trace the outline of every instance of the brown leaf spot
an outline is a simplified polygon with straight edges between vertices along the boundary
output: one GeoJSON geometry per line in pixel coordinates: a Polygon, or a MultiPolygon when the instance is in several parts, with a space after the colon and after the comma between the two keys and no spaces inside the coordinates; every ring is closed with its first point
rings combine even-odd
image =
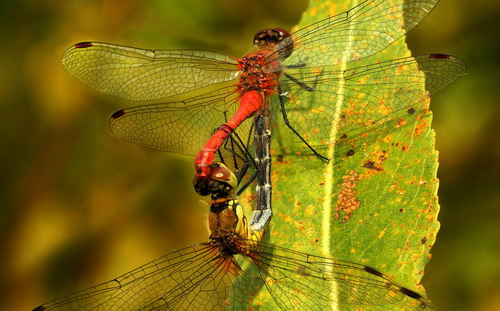
{"type": "Polygon", "coordinates": [[[370,169],[376,169],[375,167],[375,163],[372,161],[368,161],[364,163],[363,166],[364,167],[370,169]]]}
{"type": "Polygon", "coordinates": [[[428,126],[428,122],[424,119],[419,118],[420,122],[417,123],[414,133],[417,137],[422,135],[424,133],[428,126]]]}
{"type": "Polygon", "coordinates": [[[335,208],[335,218],[339,220],[341,212],[345,213],[340,222],[345,222],[351,218],[354,211],[359,207],[361,202],[356,198],[357,192],[355,188],[359,179],[358,175],[353,169],[347,174],[342,177],[342,182],[340,185],[341,188],[335,208]]]}
{"type": "Polygon", "coordinates": [[[405,119],[401,118],[400,118],[395,126],[395,128],[399,128],[407,124],[407,121],[405,119]]]}
{"type": "Polygon", "coordinates": [[[365,163],[362,165],[363,167],[372,170],[367,173],[370,175],[378,174],[379,172],[383,170],[383,165],[385,161],[386,161],[388,157],[388,153],[384,150],[378,150],[371,153],[365,163]]]}
{"type": "Polygon", "coordinates": [[[303,223],[304,222],[299,222],[298,225],[299,231],[305,231],[306,229],[303,223]]]}

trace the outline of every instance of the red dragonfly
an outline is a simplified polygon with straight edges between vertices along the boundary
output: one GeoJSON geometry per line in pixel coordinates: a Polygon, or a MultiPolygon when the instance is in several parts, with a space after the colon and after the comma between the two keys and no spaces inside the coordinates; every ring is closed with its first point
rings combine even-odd
{"type": "Polygon", "coordinates": [[[323,159],[328,158],[321,150],[333,141],[329,132],[321,130],[325,124],[337,122],[345,133],[378,121],[387,119],[394,114],[419,102],[441,89],[465,73],[465,65],[453,56],[434,55],[396,60],[350,69],[352,62],[377,53],[401,37],[418,24],[433,8],[439,0],[366,0],[348,11],[324,19],[291,33],[278,28],[258,32],[254,39],[254,50],[240,59],[213,52],[184,50],[150,50],[96,42],[84,42],[76,44],[67,50],[63,57],[63,66],[77,79],[99,91],[131,101],[150,101],[155,102],[117,111],[111,116],[110,123],[111,131],[120,138],[152,149],[198,156],[195,164],[198,178],[208,177],[215,151],[238,126],[243,131],[248,131],[252,124],[243,121],[252,115],[267,115],[270,109],[280,109],[284,122],[312,152],[323,159]],[[367,107],[366,111],[374,111],[381,102],[386,106],[385,114],[373,113],[350,116],[335,104],[338,100],[345,103],[358,102],[367,107]],[[382,88],[386,91],[383,98],[367,95],[360,103],[359,81],[382,88]],[[429,82],[425,92],[424,82],[415,82],[423,70],[429,82]]]}

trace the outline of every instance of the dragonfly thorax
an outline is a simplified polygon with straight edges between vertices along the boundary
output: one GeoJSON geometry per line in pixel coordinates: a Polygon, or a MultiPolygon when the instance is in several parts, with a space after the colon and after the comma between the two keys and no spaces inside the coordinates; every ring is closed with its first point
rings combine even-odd
{"type": "Polygon", "coordinates": [[[222,203],[214,204],[210,205],[210,213],[208,219],[209,227],[211,232],[210,237],[210,243],[219,248],[220,256],[226,258],[238,254],[246,255],[257,246],[265,231],[257,232],[251,230],[244,213],[243,209],[238,200],[229,200],[222,203]]]}
{"type": "MultiPolygon", "coordinates": [[[[256,234],[250,227],[244,213],[243,207],[241,205],[238,200],[228,200],[223,202],[215,202],[210,206],[209,221],[209,228],[211,233],[210,238],[213,242],[215,238],[221,243],[222,239],[226,239],[223,241],[232,240],[252,240],[256,234]]],[[[264,233],[260,233],[261,236],[264,233]]],[[[232,242],[228,244],[234,244],[232,242]]]]}
{"type": "Polygon", "coordinates": [[[268,94],[275,92],[275,90],[281,69],[281,63],[277,60],[271,60],[272,56],[267,57],[272,52],[269,50],[263,50],[258,52],[247,54],[246,56],[239,60],[239,67],[242,71],[239,82],[237,85],[240,92],[243,93],[253,90],[265,92],[268,94]]]}

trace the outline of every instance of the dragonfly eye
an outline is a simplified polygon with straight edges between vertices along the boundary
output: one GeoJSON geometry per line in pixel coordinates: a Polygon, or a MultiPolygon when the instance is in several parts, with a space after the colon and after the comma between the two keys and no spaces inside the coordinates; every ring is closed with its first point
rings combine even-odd
{"type": "Polygon", "coordinates": [[[235,176],[234,173],[221,163],[213,166],[210,176],[212,180],[226,183],[229,187],[235,188],[237,185],[237,181],[235,176]]]}
{"type": "Polygon", "coordinates": [[[254,49],[268,49],[273,48],[277,45],[279,55],[284,58],[286,58],[292,54],[293,50],[293,41],[289,32],[283,29],[279,28],[275,28],[273,29],[267,29],[259,31],[254,37],[254,49]]]}
{"type": "Polygon", "coordinates": [[[216,163],[212,165],[210,174],[208,178],[200,178],[196,175],[193,180],[193,184],[197,193],[203,196],[210,195],[214,198],[224,198],[233,195],[233,191],[237,186],[237,179],[234,173],[230,170],[222,163],[216,163]]]}

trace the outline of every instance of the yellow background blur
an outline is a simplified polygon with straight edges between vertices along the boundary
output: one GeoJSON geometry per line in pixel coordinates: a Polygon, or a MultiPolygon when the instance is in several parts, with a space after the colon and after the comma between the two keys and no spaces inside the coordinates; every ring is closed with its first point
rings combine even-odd
{"type": "MultiPolygon", "coordinates": [[[[62,69],[60,62],[64,50],[74,43],[91,40],[109,42],[147,48],[188,48],[210,50],[240,56],[249,50],[252,37],[257,30],[274,26],[289,28],[297,22],[307,5],[305,0],[272,1],[188,0],[121,1],[117,0],[91,1],[22,0],[3,3],[0,8],[0,132],[2,145],[0,151],[0,310],[30,310],[45,301],[110,279],[175,249],[207,239],[206,209],[191,188],[192,162],[190,158],[148,151],[113,138],[106,127],[111,113],[129,104],[98,93],[79,83],[62,69]]],[[[468,64],[468,75],[433,98],[434,124],[437,134],[437,148],[440,152],[440,195],[442,227],[423,281],[429,296],[440,310],[500,310],[500,261],[499,180],[500,130],[498,97],[500,86],[500,2],[488,0],[442,0],[432,14],[410,34],[408,41],[414,54],[447,53],[459,56],[468,64]]]]}

